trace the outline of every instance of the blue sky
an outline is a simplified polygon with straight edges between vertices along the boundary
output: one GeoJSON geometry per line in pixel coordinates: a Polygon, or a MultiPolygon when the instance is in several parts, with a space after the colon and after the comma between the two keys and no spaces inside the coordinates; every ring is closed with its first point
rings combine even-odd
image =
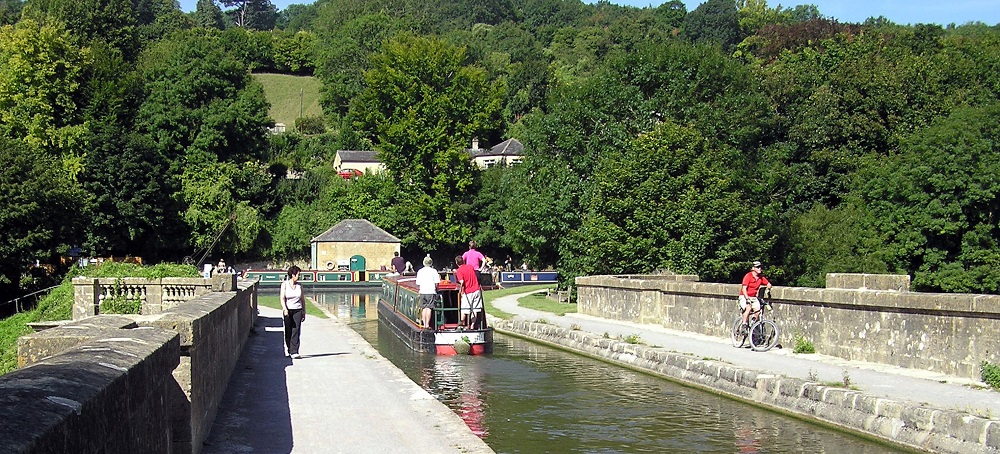
{"type": "MultiPolygon", "coordinates": [[[[817,5],[821,13],[844,22],[861,22],[870,17],[884,16],[893,22],[901,24],[932,23],[943,25],[954,23],[958,25],[973,21],[979,21],[991,25],[1000,24],[1000,6],[996,0],[810,0],[803,0],[784,3],[769,1],[769,6],[781,5],[787,7],[802,4],[812,4],[817,5]]],[[[640,7],[661,5],[664,1],[646,0],[612,0],[613,3],[640,7]]],[[[307,4],[312,2],[300,0],[271,0],[280,10],[292,3],[307,4]]],[[[194,11],[197,0],[179,0],[183,11],[194,11]]],[[[694,9],[704,1],[701,0],[683,0],[689,11],[694,9]]]]}

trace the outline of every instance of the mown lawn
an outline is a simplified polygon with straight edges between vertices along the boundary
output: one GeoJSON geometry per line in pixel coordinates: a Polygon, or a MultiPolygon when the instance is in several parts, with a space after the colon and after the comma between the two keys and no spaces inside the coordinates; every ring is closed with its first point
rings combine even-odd
{"type": "MultiPolygon", "coordinates": [[[[552,284],[536,284],[493,290],[484,291],[484,302],[485,308],[488,314],[504,319],[510,319],[514,315],[497,309],[492,305],[492,301],[500,297],[517,294],[536,291],[541,293],[541,300],[547,300],[544,296],[547,289],[554,287],[552,284]]],[[[575,305],[563,305],[573,307],[571,311],[566,308],[555,307],[536,301],[537,297],[533,295],[529,295],[518,300],[521,305],[534,309],[557,313],[557,311],[564,311],[558,315],[562,315],[568,312],[575,312],[575,305]]],[[[554,305],[559,303],[552,302],[554,305]]]]}
{"type": "Polygon", "coordinates": [[[322,109],[319,103],[320,95],[319,90],[321,85],[318,79],[308,76],[298,76],[279,74],[260,73],[252,76],[263,85],[265,95],[270,104],[269,115],[278,123],[284,123],[289,131],[295,127],[295,121],[300,115],[305,117],[322,115],[322,109]]]}

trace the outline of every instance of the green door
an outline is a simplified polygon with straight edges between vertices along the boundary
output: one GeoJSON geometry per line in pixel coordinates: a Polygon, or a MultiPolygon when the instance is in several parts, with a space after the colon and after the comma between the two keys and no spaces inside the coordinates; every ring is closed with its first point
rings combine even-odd
{"type": "Polygon", "coordinates": [[[364,257],[360,255],[355,255],[350,258],[350,271],[362,271],[366,270],[366,261],[364,257]]]}
{"type": "Polygon", "coordinates": [[[350,258],[350,268],[351,272],[354,277],[353,280],[356,282],[363,282],[367,279],[365,279],[366,262],[364,257],[360,255],[355,255],[350,258]]]}

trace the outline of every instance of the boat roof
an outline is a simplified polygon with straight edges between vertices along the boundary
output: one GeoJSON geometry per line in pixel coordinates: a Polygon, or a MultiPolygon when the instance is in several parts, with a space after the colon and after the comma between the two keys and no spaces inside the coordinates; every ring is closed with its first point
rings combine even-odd
{"type": "MultiPolygon", "coordinates": [[[[386,275],[382,278],[383,282],[396,283],[403,287],[416,291],[418,287],[416,283],[416,278],[411,276],[386,275]]],[[[439,291],[448,290],[457,290],[458,288],[457,284],[447,280],[441,280],[438,285],[439,291]]]]}

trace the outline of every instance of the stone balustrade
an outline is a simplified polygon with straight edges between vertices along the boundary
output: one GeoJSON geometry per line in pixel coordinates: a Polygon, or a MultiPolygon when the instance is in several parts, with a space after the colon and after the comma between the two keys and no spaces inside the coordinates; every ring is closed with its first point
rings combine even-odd
{"type": "Polygon", "coordinates": [[[120,297],[129,300],[139,300],[144,315],[161,313],[183,302],[189,301],[214,291],[227,291],[235,288],[236,274],[218,274],[208,278],[180,278],[172,277],[156,279],[136,278],[95,278],[79,277],[73,279],[74,292],[73,319],[77,320],[100,314],[101,301],[109,298],[120,297]]]}

